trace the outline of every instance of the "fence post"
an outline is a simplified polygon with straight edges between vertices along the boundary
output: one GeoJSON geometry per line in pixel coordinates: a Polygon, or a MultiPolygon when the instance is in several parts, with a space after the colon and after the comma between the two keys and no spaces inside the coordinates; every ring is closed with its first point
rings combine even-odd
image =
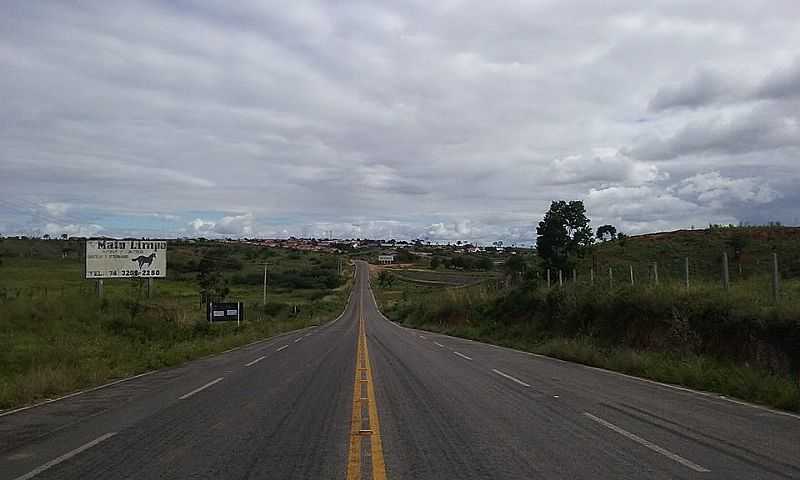
{"type": "Polygon", "coordinates": [[[576,284],[577,282],[577,274],[576,269],[573,268],[572,273],[572,278],[573,284],[576,284]]]}
{"type": "Polygon", "coordinates": [[[722,257],[722,282],[724,290],[728,290],[730,286],[729,268],[727,252],[723,252],[722,257]]]}
{"type": "Polygon", "coordinates": [[[547,272],[547,284],[548,290],[551,286],[551,271],[548,267],[547,272]]]}
{"type": "Polygon", "coordinates": [[[634,276],[634,272],[632,264],[630,266],[629,264],[630,275],[630,279],[631,285],[634,285],[635,283],[634,276]]]}
{"type": "Polygon", "coordinates": [[[613,270],[611,266],[610,265],[608,269],[609,279],[609,287],[612,288],[613,288],[613,270]]]}
{"type": "Polygon", "coordinates": [[[655,285],[659,285],[658,267],[658,263],[654,261],[653,265],[653,269],[654,281],[655,285]]]}
{"type": "Polygon", "coordinates": [[[594,267],[590,268],[590,286],[594,286],[594,268],[592,268],[594,267]]]}
{"type": "Polygon", "coordinates": [[[562,270],[559,269],[558,273],[559,287],[563,287],[563,281],[562,270]]]}
{"type": "Polygon", "coordinates": [[[685,286],[687,290],[688,290],[690,286],[689,267],[689,257],[685,257],[684,267],[685,279],[685,286]]]}
{"type": "Polygon", "coordinates": [[[779,277],[778,260],[777,253],[772,253],[772,291],[773,301],[778,304],[779,298],[779,277]]]}

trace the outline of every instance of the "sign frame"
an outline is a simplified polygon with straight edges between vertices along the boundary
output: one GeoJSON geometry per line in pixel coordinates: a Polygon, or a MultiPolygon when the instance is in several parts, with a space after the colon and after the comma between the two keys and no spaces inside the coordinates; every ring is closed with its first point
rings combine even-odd
{"type": "Polygon", "coordinates": [[[83,278],[90,280],[97,280],[121,278],[144,278],[149,279],[158,278],[163,279],[167,277],[167,258],[168,244],[166,240],[141,240],[87,239],[85,243],[83,269],[83,278]]]}
{"type": "Polygon", "coordinates": [[[207,304],[207,319],[209,323],[236,321],[238,327],[245,318],[245,303],[241,301],[233,302],[215,302],[209,301],[207,304]]]}

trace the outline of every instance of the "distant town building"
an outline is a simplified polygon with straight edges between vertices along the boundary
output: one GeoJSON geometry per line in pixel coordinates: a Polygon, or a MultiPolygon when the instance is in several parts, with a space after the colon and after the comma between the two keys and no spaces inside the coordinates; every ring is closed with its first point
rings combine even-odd
{"type": "Polygon", "coordinates": [[[394,263],[395,259],[395,255],[393,254],[382,254],[378,256],[378,260],[380,264],[390,264],[394,263]]]}

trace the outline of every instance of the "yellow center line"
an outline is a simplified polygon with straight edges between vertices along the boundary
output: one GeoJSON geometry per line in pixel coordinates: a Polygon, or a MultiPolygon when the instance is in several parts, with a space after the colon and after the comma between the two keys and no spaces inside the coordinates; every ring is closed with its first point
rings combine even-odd
{"type": "Polygon", "coordinates": [[[366,436],[370,437],[370,456],[372,476],[372,480],[386,480],[385,464],[383,455],[379,421],[375,399],[374,386],[371,365],[369,358],[365,328],[365,319],[363,311],[363,289],[361,289],[359,298],[358,315],[359,326],[353,395],[353,407],[351,421],[351,430],[347,474],[347,480],[361,480],[362,437],[366,436]],[[369,429],[365,431],[362,427],[362,402],[367,402],[369,429]],[[367,397],[362,397],[362,382],[367,384],[367,397]],[[366,372],[366,379],[362,378],[362,372],[366,372]]]}

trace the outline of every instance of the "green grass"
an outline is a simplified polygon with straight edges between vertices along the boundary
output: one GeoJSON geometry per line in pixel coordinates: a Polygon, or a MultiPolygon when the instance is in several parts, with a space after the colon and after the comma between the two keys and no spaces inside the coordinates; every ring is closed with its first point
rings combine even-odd
{"type": "Polygon", "coordinates": [[[168,279],[156,281],[156,295],[146,299],[142,281],[126,279],[105,281],[105,297],[99,300],[94,293],[94,283],[81,278],[80,258],[61,258],[63,242],[5,240],[0,243],[0,338],[0,409],[7,409],[145,371],[173,365],[287,331],[321,323],[335,318],[344,306],[351,287],[351,267],[347,265],[340,285],[330,288],[291,288],[276,286],[271,289],[266,309],[261,306],[262,286],[233,281],[251,272],[263,272],[262,262],[268,257],[274,278],[291,283],[304,275],[313,280],[320,269],[335,265],[337,259],[329,255],[272,250],[265,254],[262,249],[213,243],[209,245],[170,245],[170,263],[168,279]],[[233,324],[207,324],[194,277],[196,273],[184,268],[170,270],[170,265],[184,265],[193,258],[199,259],[211,249],[225,260],[239,260],[234,269],[223,270],[232,287],[228,298],[245,301],[248,319],[238,328],[233,324]]]}
{"type": "Polygon", "coordinates": [[[659,275],[661,281],[680,283],[684,281],[684,260],[688,257],[690,261],[690,281],[695,282],[709,282],[719,284],[722,272],[722,253],[726,252],[728,256],[730,277],[733,284],[762,275],[766,280],[764,284],[768,289],[772,263],[772,254],[777,252],[782,278],[800,278],[800,228],[786,227],[743,227],[739,228],[721,228],[668,232],[631,237],[623,241],[614,241],[596,245],[591,252],[579,261],[577,268],[580,276],[587,277],[589,269],[594,266],[598,278],[607,279],[608,267],[612,267],[618,283],[629,280],[629,267],[633,265],[636,281],[647,283],[651,277],[650,267],[654,263],[658,263],[659,275]],[[738,251],[734,246],[737,242],[739,246],[738,251]]]}

